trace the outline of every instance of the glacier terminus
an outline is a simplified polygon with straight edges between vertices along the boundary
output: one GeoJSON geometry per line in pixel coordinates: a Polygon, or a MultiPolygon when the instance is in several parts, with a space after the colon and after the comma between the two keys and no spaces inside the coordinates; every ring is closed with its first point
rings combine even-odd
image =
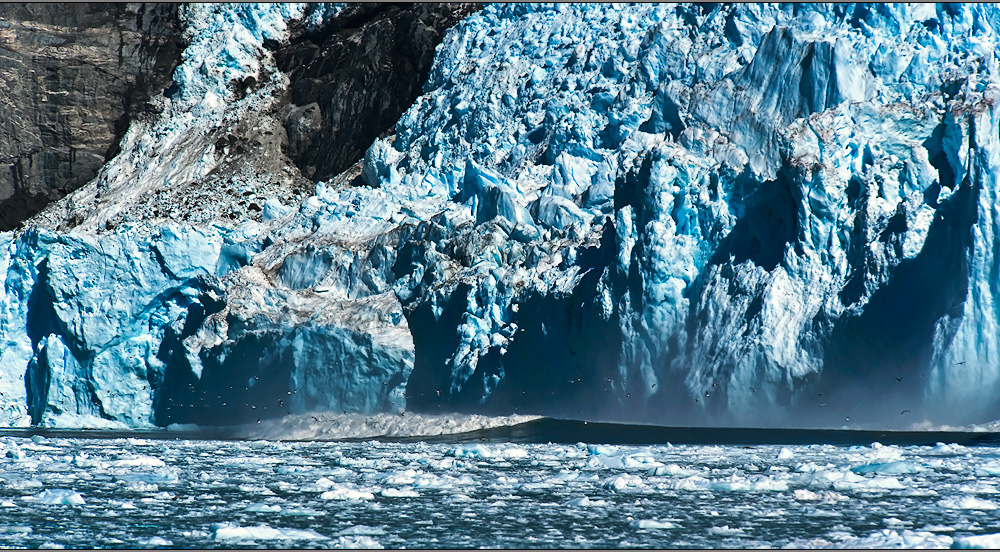
{"type": "MultiPolygon", "coordinates": [[[[321,129],[340,105],[388,106],[363,80],[321,85],[309,71],[323,61],[307,48],[360,25],[358,5],[206,4],[180,7],[183,47],[169,87],[124,129],[118,148],[91,180],[0,237],[0,426],[59,428],[152,428],[176,424],[227,425],[319,412],[378,414],[460,412],[698,426],[920,428],[987,423],[1000,418],[1000,10],[985,4],[693,4],[501,4],[463,11],[440,37],[413,30],[414,43],[427,52],[427,74],[386,128],[341,167],[328,152],[360,118],[350,113],[321,129]]],[[[398,75],[416,74],[398,58],[398,75]]],[[[410,28],[432,16],[426,6],[410,28]]]]}

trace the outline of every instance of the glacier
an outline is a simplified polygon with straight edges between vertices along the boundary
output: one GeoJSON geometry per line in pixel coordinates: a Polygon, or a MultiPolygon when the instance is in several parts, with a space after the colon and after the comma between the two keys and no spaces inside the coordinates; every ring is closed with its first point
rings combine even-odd
{"type": "Polygon", "coordinates": [[[340,6],[250,5],[186,7],[188,45],[158,119],[135,122],[99,176],[13,232],[1,234],[0,426],[131,427],[244,423],[312,412],[522,414],[689,425],[900,427],[976,423],[1000,418],[995,391],[1000,383],[1000,245],[997,34],[1000,12],[990,5],[488,5],[451,28],[440,45],[422,94],[386,136],[375,141],[354,169],[360,177],[314,182],[300,195],[302,175],[268,173],[255,155],[234,153],[237,141],[253,142],[272,155],[275,100],[289,86],[266,45],[286,40],[293,21],[319,26],[337,18],[340,6]],[[237,166],[228,185],[267,195],[259,219],[233,208],[212,178],[227,166],[237,166]],[[176,198],[176,211],[150,214],[151,197],[176,198]],[[209,138],[219,131],[235,136],[224,143],[209,138]]]}

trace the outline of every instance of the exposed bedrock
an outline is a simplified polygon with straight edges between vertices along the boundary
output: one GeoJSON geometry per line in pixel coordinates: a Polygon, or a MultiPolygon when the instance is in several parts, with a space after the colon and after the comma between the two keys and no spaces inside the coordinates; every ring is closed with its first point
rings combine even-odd
{"type": "Polygon", "coordinates": [[[56,199],[92,180],[104,163],[117,153],[118,143],[134,118],[147,116],[156,109],[146,102],[170,85],[173,69],[180,62],[182,25],[175,4],[23,4],[5,3],[0,10],[0,134],[0,230],[11,229],[56,199]]]}
{"type": "Polygon", "coordinates": [[[306,177],[316,180],[327,180],[338,175],[361,158],[374,139],[390,132],[400,116],[421,93],[434,58],[435,50],[448,28],[482,6],[474,3],[422,3],[418,4],[350,4],[328,25],[311,30],[302,25],[292,29],[288,45],[275,50],[277,67],[288,75],[290,104],[283,113],[288,134],[288,154],[306,177]]]}

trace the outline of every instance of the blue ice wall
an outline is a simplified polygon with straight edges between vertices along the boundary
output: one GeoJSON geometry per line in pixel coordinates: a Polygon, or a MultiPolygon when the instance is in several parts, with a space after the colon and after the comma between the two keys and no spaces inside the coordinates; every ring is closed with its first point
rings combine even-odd
{"type": "MultiPolygon", "coordinates": [[[[319,409],[363,412],[459,410],[690,424],[922,427],[997,419],[1000,369],[998,198],[997,27],[1000,15],[992,5],[507,5],[491,5],[455,26],[441,45],[423,94],[401,118],[393,135],[372,145],[361,164],[363,186],[347,187],[322,182],[302,205],[268,204],[264,222],[232,226],[168,225],[140,239],[122,231],[63,235],[39,230],[6,236],[0,386],[4,423],[73,426],[227,423],[319,409]]],[[[175,117],[196,117],[228,109],[224,99],[175,117]]]]}

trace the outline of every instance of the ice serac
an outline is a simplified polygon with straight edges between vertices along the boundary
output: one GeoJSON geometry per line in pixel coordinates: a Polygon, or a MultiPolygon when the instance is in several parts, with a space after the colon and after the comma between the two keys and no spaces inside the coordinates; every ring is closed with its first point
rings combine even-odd
{"type": "Polygon", "coordinates": [[[908,426],[923,420],[956,422],[996,417],[996,277],[994,271],[997,109],[996,10],[982,6],[757,6],[492,7],[465,20],[443,43],[423,96],[399,122],[391,152],[377,142],[369,152],[371,185],[439,178],[470,211],[467,224],[419,233],[400,248],[412,268],[424,271],[420,287],[402,280],[396,285],[410,318],[416,357],[409,388],[422,405],[685,423],[908,426]],[[459,264],[448,279],[428,281],[425,267],[459,264]]]}
{"type": "MultiPolygon", "coordinates": [[[[326,97],[310,108],[310,87],[289,77],[321,78],[323,48],[286,44],[296,32],[337,43],[356,21],[345,7],[282,5],[186,8],[188,46],[158,120],[135,123],[97,179],[33,218],[33,229],[4,237],[6,263],[0,360],[5,423],[60,425],[237,423],[320,410],[369,414],[405,410],[532,414],[682,424],[917,427],[921,424],[982,422],[1000,417],[998,303],[998,39],[999,11],[988,5],[506,5],[488,5],[445,32],[419,98],[352,168],[327,180],[348,154],[314,160],[339,140],[326,97]]],[[[424,45],[438,31],[394,34],[424,45]]],[[[381,102],[343,100],[353,107],[380,109],[381,102]]],[[[450,21],[449,16],[421,14],[418,21],[450,21]]],[[[373,23],[357,37],[379,34],[373,23]]],[[[412,18],[398,29],[420,29],[412,18]]]]}

